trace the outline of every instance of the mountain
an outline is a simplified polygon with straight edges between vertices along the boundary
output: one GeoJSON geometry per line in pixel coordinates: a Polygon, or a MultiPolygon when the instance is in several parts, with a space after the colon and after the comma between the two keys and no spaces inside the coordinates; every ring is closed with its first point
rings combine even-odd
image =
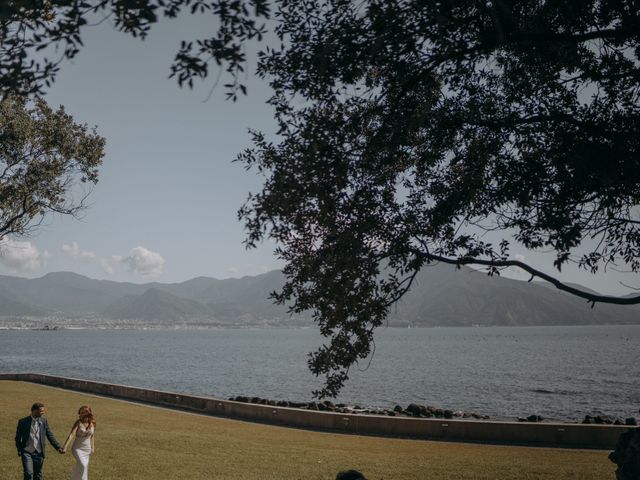
{"type": "MultiPolygon", "coordinates": [[[[215,278],[201,277],[174,284],[153,283],[139,284],[92,279],[69,272],[50,273],[36,280],[0,275],[0,316],[42,317],[46,316],[114,319],[145,323],[153,322],[165,324],[189,322],[242,325],[311,325],[310,315],[293,318],[288,315],[286,307],[274,305],[269,295],[283,284],[284,278],[280,271],[272,271],[261,275],[220,280],[215,278]]],[[[640,307],[598,304],[593,308],[584,300],[537,282],[525,282],[496,276],[490,277],[483,272],[464,267],[459,269],[446,265],[426,266],[416,278],[412,288],[390,312],[388,324],[395,326],[547,325],[600,324],[625,324],[640,323],[640,307]]]]}
{"type": "Polygon", "coordinates": [[[135,319],[166,322],[177,321],[208,316],[208,312],[205,306],[193,300],[185,299],[154,287],[139,295],[128,295],[119,299],[102,312],[105,317],[115,319],[135,319]]]}
{"type": "Polygon", "coordinates": [[[585,300],[539,283],[527,282],[496,276],[490,277],[484,272],[464,267],[456,269],[443,265],[426,266],[418,275],[412,288],[399,303],[392,315],[395,320],[415,325],[434,326],[505,325],[567,325],[590,324],[625,324],[640,323],[640,311],[634,306],[622,306],[607,304],[597,304],[593,309],[585,300]]]}
{"type": "Polygon", "coordinates": [[[4,315],[13,316],[40,316],[45,315],[45,311],[24,303],[16,299],[18,295],[4,287],[0,287],[0,307],[4,315]]]}
{"type": "MultiPolygon", "coordinates": [[[[118,299],[128,294],[141,294],[149,288],[148,286],[130,283],[91,279],[72,272],[55,272],[36,279],[27,279],[16,277],[0,276],[0,285],[10,289],[17,293],[20,301],[50,314],[82,314],[101,311],[118,299]]],[[[6,314],[2,303],[0,305],[0,315],[6,314]]]]}

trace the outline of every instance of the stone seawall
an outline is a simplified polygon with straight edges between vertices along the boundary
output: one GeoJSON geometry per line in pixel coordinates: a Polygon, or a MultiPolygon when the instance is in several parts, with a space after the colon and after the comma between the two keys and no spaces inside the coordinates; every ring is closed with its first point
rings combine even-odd
{"type": "Polygon", "coordinates": [[[423,419],[312,411],[293,408],[251,404],[227,400],[176,393],[77,379],[30,373],[0,374],[0,380],[24,381],[81,392],[134,401],[199,413],[276,425],[351,434],[393,436],[416,439],[543,446],[570,448],[613,449],[619,436],[630,428],[626,426],[552,423],[533,423],[463,420],[423,419]]]}

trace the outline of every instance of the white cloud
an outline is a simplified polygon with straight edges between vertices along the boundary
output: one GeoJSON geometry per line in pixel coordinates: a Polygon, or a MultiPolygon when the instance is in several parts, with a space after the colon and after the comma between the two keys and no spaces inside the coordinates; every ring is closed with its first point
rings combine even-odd
{"type": "Polygon", "coordinates": [[[79,246],[77,242],[73,242],[70,244],[62,244],[62,250],[74,259],[79,260],[83,262],[89,262],[94,261],[97,257],[95,252],[89,251],[82,251],[79,246]]]}
{"type": "Polygon", "coordinates": [[[27,241],[24,242],[6,239],[0,242],[0,263],[15,271],[33,271],[45,265],[50,255],[47,251],[40,252],[36,246],[27,241]]]}
{"type": "Polygon", "coordinates": [[[119,258],[119,261],[128,265],[130,271],[145,276],[158,276],[162,274],[165,261],[159,253],[151,251],[141,246],[139,246],[132,249],[127,257],[120,257],[114,256],[113,259],[119,258]]]}
{"type": "Polygon", "coordinates": [[[104,270],[108,275],[113,275],[114,271],[113,266],[109,261],[109,260],[105,258],[100,258],[100,263],[104,270]]]}
{"type": "Polygon", "coordinates": [[[122,263],[125,257],[118,255],[113,255],[105,258],[100,258],[100,263],[104,271],[109,275],[113,275],[115,271],[115,265],[122,263]]]}

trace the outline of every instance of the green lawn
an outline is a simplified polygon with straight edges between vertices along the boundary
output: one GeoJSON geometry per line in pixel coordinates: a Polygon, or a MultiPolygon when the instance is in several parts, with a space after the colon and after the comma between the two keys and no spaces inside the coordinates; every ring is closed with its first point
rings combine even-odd
{"type": "MultiPolygon", "coordinates": [[[[189,414],[102,398],[21,382],[0,381],[0,480],[19,480],[23,477],[13,441],[17,419],[28,414],[30,405],[37,400],[45,403],[50,425],[61,443],[65,440],[80,405],[91,404],[98,421],[95,452],[90,463],[90,480],[276,479],[333,480],[337,471],[352,468],[362,470],[369,479],[436,480],[511,480],[548,479],[603,480],[614,479],[614,465],[607,460],[607,452],[478,445],[368,437],[311,432],[189,414]]],[[[71,454],[60,455],[48,445],[44,474],[45,480],[68,479],[73,461],[71,454]]]]}

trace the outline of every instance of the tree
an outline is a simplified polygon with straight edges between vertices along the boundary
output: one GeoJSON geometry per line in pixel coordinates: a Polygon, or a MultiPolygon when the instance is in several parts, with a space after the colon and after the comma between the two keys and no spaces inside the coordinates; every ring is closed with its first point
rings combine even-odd
{"type": "Polygon", "coordinates": [[[254,131],[254,147],[240,154],[240,161],[266,175],[262,192],[251,195],[239,214],[247,226],[249,247],[268,236],[277,241],[287,280],[282,291],[274,294],[278,302],[291,302],[291,312],[310,310],[329,343],[310,356],[310,370],[327,378],[318,396],[335,396],[347,378],[350,366],[371,354],[374,329],[384,323],[390,307],[409,289],[418,271],[429,262],[485,265],[491,275],[508,266],[517,266],[591,302],[640,303],[640,297],[618,298],[585,293],[510,257],[510,247],[514,242],[530,249],[544,247],[555,252],[554,266],[559,270],[570,261],[592,274],[609,264],[635,272],[640,268],[640,7],[633,1],[568,1],[374,0],[366,1],[323,0],[280,3],[276,16],[282,47],[265,51],[259,59],[259,74],[271,82],[279,136],[275,142],[254,131]],[[489,230],[503,234],[502,240],[491,245],[480,235],[489,230]]]}
{"type": "Polygon", "coordinates": [[[234,80],[227,85],[229,98],[236,99],[238,92],[246,92],[245,86],[238,81],[239,75],[244,69],[245,55],[242,43],[253,38],[261,39],[266,30],[259,20],[269,18],[269,8],[267,0],[8,0],[0,3],[0,95],[13,94],[27,95],[40,94],[53,82],[62,62],[75,57],[82,47],[81,30],[88,26],[110,20],[119,31],[144,39],[151,28],[161,17],[174,18],[186,10],[193,14],[211,13],[220,23],[215,36],[193,42],[182,42],[171,70],[171,75],[177,79],[180,85],[192,86],[194,78],[205,78],[209,71],[209,63],[214,62],[219,67],[223,65],[234,80]]]}
{"type": "Polygon", "coordinates": [[[81,186],[95,184],[98,178],[98,168],[101,164],[104,153],[105,140],[93,132],[89,131],[86,125],[76,124],[63,108],[54,111],[41,99],[30,102],[21,97],[10,96],[0,101],[0,240],[10,235],[21,236],[28,234],[50,213],[77,215],[84,207],[84,201],[87,191],[81,186]]]}
{"type": "Polygon", "coordinates": [[[24,52],[64,44],[64,57],[71,58],[81,46],[80,29],[90,16],[111,15],[118,29],[143,37],[161,13],[170,18],[184,9],[215,14],[221,23],[215,37],[181,45],[171,70],[181,86],[208,75],[210,61],[224,66],[234,79],[227,85],[231,99],[245,89],[237,80],[244,63],[242,44],[267,32],[259,22],[270,17],[281,45],[266,48],[259,58],[258,74],[269,81],[275,92],[271,100],[279,127],[278,139],[270,142],[261,132],[253,132],[254,146],[240,155],[238,160],[266,175],[263,191],[250,197],[238,214],[248,228],[248,247],[269,236],[279,242],[277,253],[285,262],[286,284],[275,300],[290,303],[293,313],[310,309],[329,343],[310,357],[311,371],[328,379],[319,396],[335,395],[348,377],[349,366],[370,354],[374,330],[385,321],[389,309],[409,288],[418,271],[429,262],[484,265],[492,275],[504,267],[516,266],[590,302],[640,303],[640,297],[618,298],[583,292],[510,257],[510,244],[554,250],[557,270],[571,261],[592,274],[609,265],[639,271],[640,127],[640,8],[634,0],[361,0],[278,0],[272,15],[265,0],[48,1],[46,15],[36,8],[46,0],[15,0],[0,12],[0,66],[3,91],[37,92],[53,78],[58,62],[29,63],[24,52]],[[505,234],[495,245],[482,239],[487,230],[505,234]]]}

